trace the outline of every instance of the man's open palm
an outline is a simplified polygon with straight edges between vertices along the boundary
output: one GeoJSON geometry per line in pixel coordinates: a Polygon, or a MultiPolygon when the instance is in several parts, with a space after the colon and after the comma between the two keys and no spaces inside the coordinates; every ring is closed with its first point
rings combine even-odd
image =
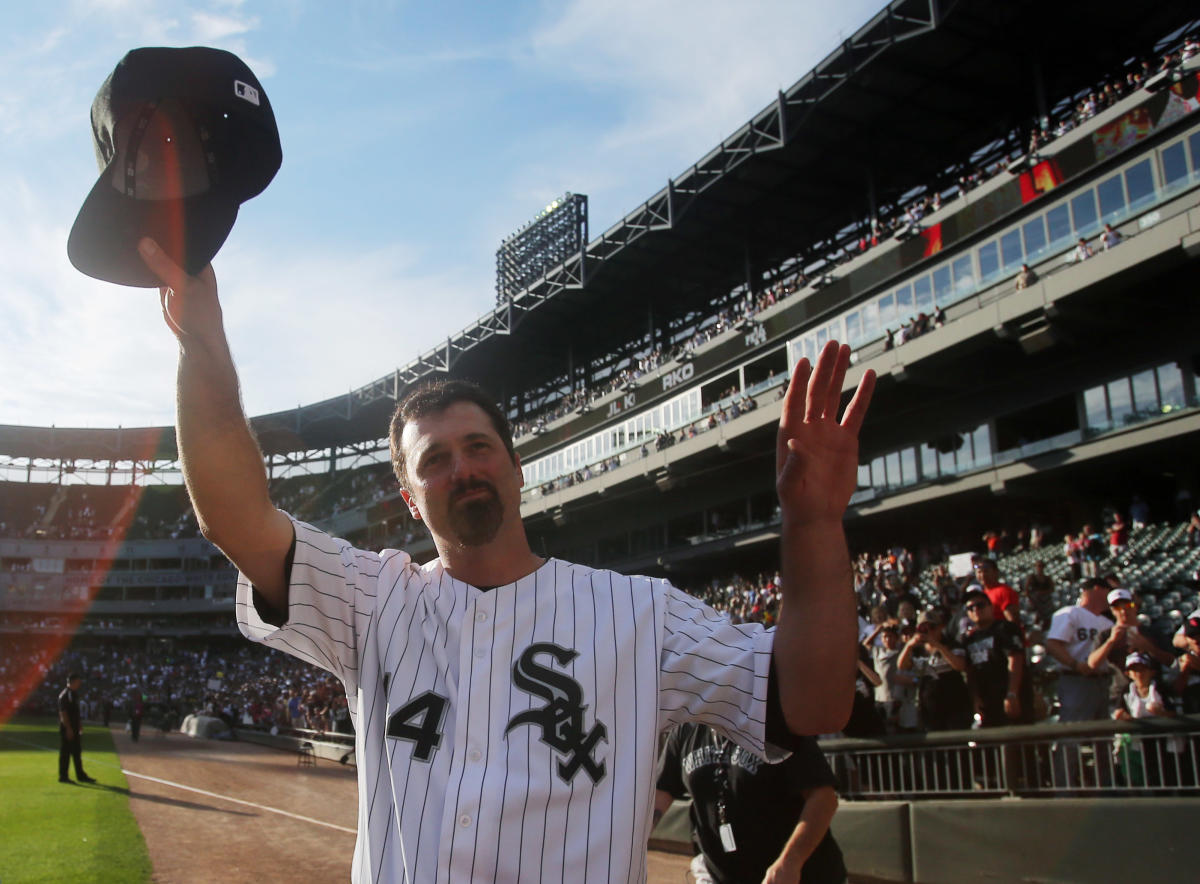
{"type": "Polygon", "coordinates": [[[874,371],[866,371],[840,422],[838,416],[842,388],[850,360],[850,348],[830,340],[818,357],[815,369],[803,358],[795,367],[784,402],[777,438],[777,489],[785,521],[812,522],[832,519],[840,521],[857,484],[858,437],[875,385],[874,371]]]}

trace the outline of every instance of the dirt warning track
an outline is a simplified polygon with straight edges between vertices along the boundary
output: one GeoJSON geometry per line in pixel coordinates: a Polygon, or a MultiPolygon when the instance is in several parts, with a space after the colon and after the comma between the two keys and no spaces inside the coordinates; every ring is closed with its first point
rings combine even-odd
{"type": "MultiPolygon", "coordinates": [[[[157,884],[302,880],[306,882],[348,882],[357,825],[357,792],[354,768],[319,759],[315,766],[298,766],[296,754],[247,743],[193,739],[174,732],[165,736],[146,728],[136,744],[121,728],[111,731],[130,787],[130,804],[147,842],[157,884]]],[[[649,884],[682,884],[686,879],[687,858],[651,851],[649,884]]]]}

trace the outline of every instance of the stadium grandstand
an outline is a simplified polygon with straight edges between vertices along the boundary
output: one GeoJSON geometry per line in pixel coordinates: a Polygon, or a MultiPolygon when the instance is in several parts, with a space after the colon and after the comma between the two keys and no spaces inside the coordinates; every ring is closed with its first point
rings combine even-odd
{"type": "MultiPolygon", "coordinates": [[[[1175,655],[1184,618],[1200,608],[1199,352],[1195,288],[1200,242],[1200,21],[1191,4],[1057,4],[896,0],[657,194],[444,343],[347,395],[252,419],[278,506],[364,548],[404,547],[419,561],[436,554],[427,533],[409,517],[388,463],[387,422],[396,402],[423,379],[451,377],[484,381],[509,416],[525,478],[521,507],[535,552],[619,570],[666,576],[737,619],[773,618],[780,529],[773,479],[774,436],[790,367],[835,337],[854,349],[847,391],[869,367],[880,381],[862,436],[858,486],[847,519],[862,615],[902,620],[898,599],[954,617],[971,569],[951,573],[955,554],[991,554],[1007,582],[1020,590],[1039,560],[1054,588],[1039,604],[1024,591],[1019,614],[1045,720],[1056,713],[1055,667],[1045,648],[1046,610],[1072,604],[1088,571],[1136,592],[1142,629],[1175,655]],[[1103,540],[1088,553],[1076,537],[1103,540]]],[[[335,681],[239,641],[233,619],[234,571],[198,532],[184,492],[172,428],[72,429],[0,425],[0,709],[43,707],[68,667],[104,672],[92,702],[120,704],[140,692],[174,716],[205,709],[236,727],[337,731],[345,701],[335,681]]],[[[1108,721],[1088,727],[1031,723],[1003,737],[891,733],[825,743],[842,777],[843,812],[862,803],[864,832],[881,842],[937,844],[945,799],[1023,795],[1032,801],[1083,800],[1098,808],[1114,789],[1163,796],[1200,794],[1196,737],[1108,721]],[[1102,775],[1099,749],[1130,733],[1146,752],[1141,778],[1102,775]],[[1072,739],[1092,766],[1063,799],[1053,754],[1072,739]],[[1192,759],[1154,781],[1146,771],[1179,739],[1192,759]],[[928,810],[901,818],[878,807],[899,800],[928,810]]],[[[876,847],[857,871],[884,880],[915,880],[913,851],[876,847]]],[[[990,817],[980,801],[978,826],[1029,826],[1030,816],[990,817]]],[[[950,846],[945,860],[921,853],[931,880],[966,848],[950,846]]],[[[1146,818],[1169,820],[1167,803],[1146,818]]]]}

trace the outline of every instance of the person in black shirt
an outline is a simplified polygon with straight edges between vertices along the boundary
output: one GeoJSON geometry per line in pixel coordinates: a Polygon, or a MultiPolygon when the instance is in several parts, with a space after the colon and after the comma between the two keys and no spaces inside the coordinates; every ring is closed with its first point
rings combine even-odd
{"type": "Polygon", "coordinates": [[[922,722],[926,729],[933,731],[966,729],[970,726],[971,716],[969,693],[963,675],[968,668],[965,650],[958,642],[945,636],[941,611],[931,609],[921,614],[913,637],[904,647],[897,662],[899,670],[913,670],[918,677],[918,702],[922,722]]]}
{"type": "Polygon", "coordinates": [[[72,782],[69,777],[69,759],[73,758],[76,777],[79,782],[91,783],[96,781],[83,771],[81,755],[81,724],[79,702],[79,691],[82,681],[80,674],[72,672],[68,676],[67,685],[58,696],[58,712],[60,724],[59,782],[66,783],[72,782]]]}
{"type": "Polygon", "coordinates": [[[690,813],[694,839],[698,842],[709,878],[717,884],[802,881],[806,884],[843,884],[847,875],[842,853],[828,829],[837,807],[835,778],[817,744],[811,737],[795,737],[789,757],[771,765],[704,725],[688,723],[671,732],[659,761],[655,807],[657,816],[669,808],[673,799],[691,795],[692,805],[690,813]]]}
{"type": "Polygon", "coordinates": [[[1032,710],[1032,686],[1026,670],[1025,649],[1020,629],[1015,623],[995,617],[992,604],[986,593],[981,590],[971,590],[965,596],[965,608],[974,626],[962,641],[968,657],[968,683],[983,727],[991,727],[1030,722],[1032,710]]]}

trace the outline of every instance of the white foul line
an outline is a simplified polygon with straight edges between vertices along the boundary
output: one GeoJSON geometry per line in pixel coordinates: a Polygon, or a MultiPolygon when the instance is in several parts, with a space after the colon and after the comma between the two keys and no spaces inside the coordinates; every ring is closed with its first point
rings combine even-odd
{"type": "MultiPolygon", "coordinates": [[[[146,780],[230,802],[277,814],[355,835],[356,830],[260,804],[231,797],[147,775],[137,773],[121,768],[121,772],[127,776],[146,780]]],[[[52,747],[0,733],[0,738],[47,751],[56,751],[52,747]]]]}
{"type": "Polygon", "coordinates": [[[133,772],[122,768],[121,772],[128,776],[150,781],[176,788],[196,793],[209,797],[250,807],[352,834],[356,834],[356,830],[260,804],[231,797],[151,776],[133,772]]]}

